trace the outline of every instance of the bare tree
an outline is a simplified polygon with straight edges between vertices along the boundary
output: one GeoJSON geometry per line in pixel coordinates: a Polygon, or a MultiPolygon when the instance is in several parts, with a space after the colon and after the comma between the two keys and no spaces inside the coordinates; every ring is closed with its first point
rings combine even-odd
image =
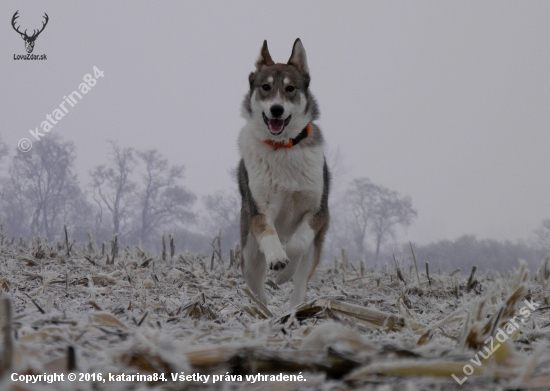
{"type": "Polygon", "coordinates": [[[6,157],[7,157],[9,153],[9,149],[8,147],[3,141],[0,134],[0,167],[1,169],[2,160],[6,157]]]}
{"type": "Polygon", "coordinates": [[[347,204],[353,217],[351,235],[356,248],[359,255],[364,254],[366,237],[368,232],[369,226],[373,217],[378,186],[374,184],[367,178],[359,178],[352,181],[348,189],[346,196],[347,204]]]}
{"type": "Polygon", "coordinates": [[[127,233],[131,216],[131,205],[135,200],[133,196],[136,189],[136,184],[131,180],[131,176],[137,163],[133,148],[121,148],[115,141],[109,141],[112,151],[109,160],[109,165],[98,165],[91,173],[92,178],[93,198],[100,209],[99,214],[101,220],[97,225],[106,225],[115,233],[121,236],[127,233]],[[107,223],[103,221],[103,208],[107,209],[111,216],[111,222],[107,223]]]}
{"type": "Polygon", "coordinates": [[[390,237],[395,237],[395,229],[399,226],[408,227],[417,215],[417,211],[412,208],[412,199],[408,196],[402,197],[396,192],[379,185],[373,183],[367,178],[359,178],[352,181],[346,194],[347,204],[353,216],[351,235],[360,256],[365,250],[365,242],[369,234],[372,234],[375,247],[375,259],[378,260],[382,244],[390,237]]]}
{"type": "Polygon", "coordinates": [[[239,241],[240,233],[240,201],[237,189],[233,189],[224,191],[219,191],[213,194],[204,196],[203,201],[207,209],[207,213],[209,218],[207,224],[208,235],[211,237],[221,229],[223,233],[222,240],[223,251],[226,251],[239,241]]]}
{"type": "MultiPolygon", "coordinates": [[[[222,230],[222,251],[227,251],[240,241],[240,224],[241,202],[240,196],[236,186],[232,186],[230,189],[217,191],[213,194],[207,195],[203,197],[203,202],[206,208],[207,216],[205,220],[205,234],[210,239],[217,235],[220,229],[222,230]]],[[[235,184],[237,183],[237,167],[235,166],[227,171],[227,172],[235,184]]]]}
{"type": "Polygon", "coordinates": [[[237,225],[239,224],[240,210],[240,202],[235,191],[219,191],[214,194],[204,196],[203,200],[205,205],[207,208],[211,218],[210,224],[218,229],[223,227],[237,225]]]}
{"type": "Polygon", "coordinates": [[[538,248],[545,252],[550,252],[550,219],[544,219],[541,223],[539,227],[534,231],[535,237],[535,243],[538,248]]]}
{"type": "Polygon", "coordinates": [[[350,210],[347,207],[345,200],[346,187],[345,185],[347,176],[349,169],[345,163],[343,154],[338,146],[337,148],[329,149],[325,156],[328,167],[331,174],[331,190],[329,198],[330,220],[329,228],[326,234],[325,238],[323,255],[330,260],[335,256],[341,254],[342,247],[351,252],[355,249],[349,247],[349,238],[353,236],[353,230],[349,228],[350,223],[348,219],[350,210]]]}
{"type": "Polygon", "coordinates": [[[62,224],[72,224],[79,219],[75,216],[86,209],[86,202],[78,183],[77,176],[73,171],[75,158],[75,148],[73,142],[62,142],[58,135],[52,135],[35,146],[31,151],[24,153],[20,152],[14,156],[9,172],[10,178],[5,183],[7,194],[4,209],[13,230],[28,234],[43,234],[50,240],[61,233],[62,224]]]}
{"type": "Polygon", "coordinates": [[[417,217],[417,212],[412,206],[412,201],[410,196],[405,196],[401,197],[397,192],[388,189],[381,186],[377,186],[373,203],[372,220],[370,229],[375,237],[375,260],[378,260],[381,246],[389,237],[395,238],[395,230],[398,225],[406,228],[411,225],[413,219],[417,217]]]}
{"type": "Polygon", "coordinates": [[[197,197],[177,183],[183,178],[184,166],[169,166],[168,160],[161,155],[157,150],[153,150],[138,152],[138,156],[145,165],[145,171],[142,175],[142,181],[143,187],[138,191],[139,197],[138,204],[141,214],[139,229],[139,236],[143,243],[147,242],[151,235],[157,230],[171,223],[192,222],[196,216],[190,209],[197,197]]]}

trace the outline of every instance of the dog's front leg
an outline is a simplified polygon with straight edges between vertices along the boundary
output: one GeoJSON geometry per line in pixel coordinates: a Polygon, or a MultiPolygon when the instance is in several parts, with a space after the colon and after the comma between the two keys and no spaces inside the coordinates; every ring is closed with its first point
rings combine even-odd
{"type": "Polygon", "coordinates": [[[288,255],[290,262],[286,268],[275,277],[275,282],[278,284],[282,284],[288,282],[293,276],[303,256],[310,247],[313,242],[315,236],[315,232],[311,226],[311,221],[313,217],[313,213],[306,213],[300,222],[295,232],[291,237],[286,247],[286,252],[288,255]]]}
{"type": "Polygon", "coordinates": [[[275,270],[283,270],[289,262],[287,255],[272,224],[265,215],[259,214],[254,216],[251,222],[251,231],[258,242],[260,249],[264,254],[268,268],[275,270]]]}

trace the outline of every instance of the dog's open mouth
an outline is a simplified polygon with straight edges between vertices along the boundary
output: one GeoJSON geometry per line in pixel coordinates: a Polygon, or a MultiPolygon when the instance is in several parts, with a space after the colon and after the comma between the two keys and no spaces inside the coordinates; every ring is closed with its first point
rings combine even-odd
{"type": "Polygon", "coordinates": [[[286,126],[288,125],[291,119],[291,115],[288,116],[285,120],[279,119],[268,119],[266,115],[262,111],[263,119],[269,130],[271,134],[276,135],[281,134],[286,126]]]}

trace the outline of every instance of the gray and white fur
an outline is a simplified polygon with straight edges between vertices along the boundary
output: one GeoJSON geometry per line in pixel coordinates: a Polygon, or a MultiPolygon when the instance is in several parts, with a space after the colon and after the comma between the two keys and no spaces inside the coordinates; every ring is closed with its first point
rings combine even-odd
{"type": "Polygon", "coordinates": [[[320,128],[313,123],[319,116],[317,104],[309,89],[310,78],[305,49],[298,38],[294,44],[291,56],[287,64],[273,63],[265,40],[254,71],[249,75],[250,89],[244,99],[242,114],[247,123],[239,134],[238,143],[241,159],[238,168],[238,184],[242,198],[241,221],[242,271],[247,285],[260,301],[267,304],[264,282],[269,267],[277,272],[275,280],[279,285],[293,279],[294,287],[290,300],[291,309],[305,301],[307,284],[319,261],[324,238],[329,222],[328,201],[330,178],[323,151],[324,140],[320,128]],[[277,142],[287,145],[300,135],[299,143],[289,148],[277,147],[277,142]],[[304,131],[310,123],[310,134],[304,138],[304,131]]]}

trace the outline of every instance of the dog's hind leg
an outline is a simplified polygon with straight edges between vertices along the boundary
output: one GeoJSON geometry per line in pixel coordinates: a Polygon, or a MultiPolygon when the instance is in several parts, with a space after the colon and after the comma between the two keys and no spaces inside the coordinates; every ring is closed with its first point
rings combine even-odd
{"type": "Polygon", "coordinates": [[[312,244],[302,257],[296,268],[296,272],[294,273],[293,280],[294,284],[293,291],[290,298],[290,310],[291,310],[300,304],[305,301],[307,284],[315,262],[315,252],[314,245],[312,244]]]}
{"type": "Polygon", "coordinates": [[[305,301],[307,284],[319,262],[324,239],[329,224],[328,197],[330,181],[330,174],[325,161],[323,172],[323,177],[324,185],[320,208],[311,218],[305,215],[299,227],[287,245],[287,251],[292,254],[294,250],[292,248],[300,249],[305,247],[307,251],[302,257],[293,276],[294,288],[290,302],[291,309],[305,301]]]}
{"type": "Polygon", "coordinates": [[[267,305],[268,299],[265,290],[264,282],[267,272],[267,266],[264,255],[260,252],[258,243],[250,233],[242,252],[243,259],[242,260],[242,269],[244,278],[247,285],[255,296],[263,303],[267,305]]]}
{"type": "Polygon", "coordinates": [[[275,278],[275,282],[278,286],[279,285],[283,284],[291,280],[297,268],[297,267],[301,260],[301,257],[297,259],[289,255],[289,263],[286,267],[286,268],[276,274],[275,278]]]}

